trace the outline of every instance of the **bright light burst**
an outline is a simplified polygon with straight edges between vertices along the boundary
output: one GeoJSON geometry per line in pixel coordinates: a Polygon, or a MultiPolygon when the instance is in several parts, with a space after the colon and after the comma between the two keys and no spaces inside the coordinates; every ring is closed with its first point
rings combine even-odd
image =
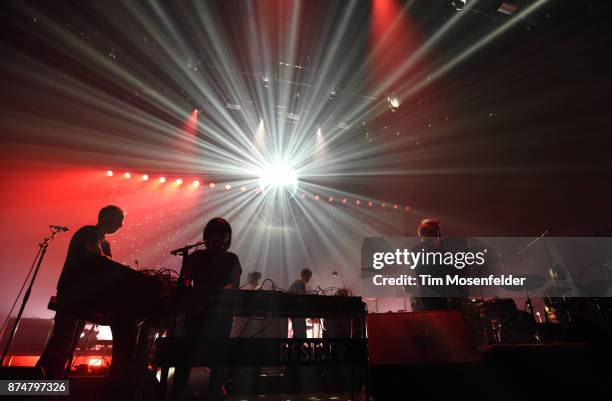
{"type": "Polygon", "coordinates": [[[258,173],[260,185],[265,189],[289,189],[293,193],[297,190],[298,182],[298,174],[294,169],[286,164],[274,164],[259,171],[258,173]]]}
{"type": "MultiPolygon", "coordinates": [[[[14,71],[28,71],[36,94],[46,91],[74,116],[74,121],[35,116],[34,127],[46,127],[38,139],[51,138],[50,147],[69,143],[88,160],[94,155],[107,164],[110,155],[185,177],[189,174],[206,177],[207,187],[193,192],[204,200],[193,205],[193,216],[181,216],[181,236],[168,236],[169,243],[156,244],[160,254],[167,255],[167,248],[199,239],[204,221],[213,216],[224,216],[235,226],[234,250],[251,270],[259,270],[285,286],[304,266],[323,270],[332,266],[351,284],[349,276],[357,277],[359,247],[364,235],[403,235],[404,222],[393,214],[398,205],[370,201],[365,199],[389,197],[378,180],[414,174],[418,169],[406,161],[421,161],[429,156],[420,152],[412,135],[393,135],[394,141],[376,140],[396,130],[372,124],[394,111],[395,117],[409,109],[417,93],[505,32],[547,1],[539,0],[491,30],[481,33],[476,41],[455,43],[459,22],[469,13],[457,13],[430,36],[412,38],[415,51],[400,55],[402,62],[379,76],[370,76],[375,54],[401,52],[404,44],[380,39],[399,26],[413,26],[408,2],[376,25],[384,28],[379,37],[369,37],[370,10],[357,1],[320,3],[334,10],[321,14],[307,1],[283,2],[231,2],[231,13],[224,12],[222,2],[153,2],[97,3],[91,13],[103,24],[113,24],[108,30],[90,29],[82,21],[95,18],[66,6],[65,21],[57,22],[50,11],[23,2],[23,14],[41,48],[57,50],[57,59],[75,60],[63,71],[58,71],[58,63],[32,60],[33,54],[12,54],[22,62],[9,67],[14,71]],[[443,39],[451,39],[453,47],[449,57],[418,70],[443,39]],[[216,190],[212,179],[228,184],[216,190]],[[386,209],[384,214],[373,210],[374,203],[386,209]],[[330,202],[308,202],[322,197],[330,202]],[[82,70],[92,75],[85,80],[82,70]],[[75,121],[87,117],[92,121],[75,121]]],[[[409,115],[403,124],[420,136],[423,122],[409,115]]],[[[33,120],[30,113],[13,118],[16,122],[33,120]]],[[[133,200],[132,209],[146,209],[146,203],[133,200]]],[[[389,2],[373,1],[374,6],[395,3],[389,2]]],[[[445,147],[440,153],[458,150],[445,147]]]]}

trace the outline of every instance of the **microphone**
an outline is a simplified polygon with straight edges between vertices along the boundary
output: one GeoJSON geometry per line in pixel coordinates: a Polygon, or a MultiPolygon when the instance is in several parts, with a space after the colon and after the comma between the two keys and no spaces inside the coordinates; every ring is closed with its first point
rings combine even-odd
{"type": "Polygon", "coordinates": [[[53,225],[49,225],[49,228],[52,229],[65,232],[69,231],[69,228],[65,226],[53,225]]]}

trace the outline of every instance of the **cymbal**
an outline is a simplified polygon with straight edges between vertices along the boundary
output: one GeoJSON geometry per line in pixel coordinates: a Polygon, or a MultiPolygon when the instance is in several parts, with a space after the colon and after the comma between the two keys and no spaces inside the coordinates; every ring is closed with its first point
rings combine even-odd
{"type": "Polygon", "coordinates": [[[537,289],[542,288],[545,283],[546,283],[547,279],[546,277],[534,274],[517,274],[516,277],[525,278],[523,285],[509,286],[504,285],[501,287],[507,290],[518,292],[529,291],[537,289]]]}

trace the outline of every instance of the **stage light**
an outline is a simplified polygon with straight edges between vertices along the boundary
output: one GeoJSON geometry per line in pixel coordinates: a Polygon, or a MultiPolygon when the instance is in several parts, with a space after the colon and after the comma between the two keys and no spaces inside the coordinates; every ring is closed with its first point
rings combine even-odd
{"type": "Polygon", "coordinates": [[[383,208],[387,207],[386,206],[386,203],[382,203],[381,206],[383,208]]]}
{"type": "Polygon", "coordinates": [[[355,204],[359,206],[361,202],[359,201],[361,200],[357,200],[356,199],[355,204]]]}
{"type": "Polygon", "coordinates": [[[398,207],[397,203],[396,205],[395,203],[393,206],[394,209],[397,209],[398,207]]]}
{"type": "Polygon", "coordinates": [[[512,15],[516,12],[518,8],[517,5],[509,2],[504,1],[499,7],[497,11],[504,14],[508,15],[512,15]]]}
{"type": "Polygon", "coordinates": [[[411,209],[410,206],[407,205],[405,208],[406,211],[409,211],[411,209]]]}
{"type": "Polygon", "coordinates": [[[245,192],[246,191],[246,187],[245,186],[241,186],[240,190],[242,191],[240,192],[245,192]]]}
{"type": "Polygon", "coordinates": [[[145,175],[141,175],[143,176],[141,177],[143,181],[148,181],[149,178],[147,174],[143,174],[145,175]]]}
{"type": "Polygon", "coordinates": [[[211,182],[209,185],[210,188],[215,188],[216,184],[215,186],[215,183],[211,182]]]}
{"type": "Polygon", "coordinates": [[[102,357],[90,357],[88,361],[88,366],[103,366],[103,361],[104,361],[102,357]]]}
{"type": "Polygon", "coordinates": [[[466,4],[467,0],[451,0],[451,5],[456,9],[454,10],[460,11],[463,9],[466,4]]]}
{"type": "Polygon", "coordinates": [[[373,202],[371,201],[368,202],[368,207],[372,207],[373,206],[373,202]]]}
{"type": "Polygon", "coordinates": [[[124,172],[124,176],[126,179],[130,179],[131,177],[131,173],[127,172],[125,174],[124,172]]]}
{"type": "Polygon", "coordinates": [[[229,184],[226,184],[224,188],[226,189],[224,190],[229,190],[233,187],[229,184]]]}
{"type": "Polygon", "coordinates": [[[161,183],[165,183],[166,182],[166,178],[162,176],[162,177],[159,178],[159,182],[161,183]]]}
{"type": "Polygon", "coordinates": [[[389,109],[393,112],[395,112],[399,107],[401,103],[401,101],[396,97],[387,97],[387,101],[389,109]]]}
{"type": "Polygon", "coordinates": [[[109,169],[106,173],[107,176],[112,177],[113,175],[113,171],[110,170],[109,169]]]}
{"type": "Polygon", "coordinates": [[[328,200],[331,204],[334,200],[334,197],[330,196],[328,199],[328,200]]]}
{"type": "Polygon", "coordinates": [[[343,198],[342,201],[343,204],[346,204],[347,203],[347,199],[345,198],[343,198]]]}
{"type": "Polygon", "coordinates": [[[200,182],[198,180],[194,180],[192,184],[193,186],[197,188],[198,186],[199,188],[200,182]]]}
{"type": "Polygon", "coordinates": [[[316,201],[320,200],[320,195],[317,194],[315,197],[315,200],[318,200],[316,201]]]}
{"type": "Polygon", "coordinates": [[[176,180],[176,184],[178,185],[182,185],[183,181],[180,177],[179,179],[176,180]]]}
{"type": "Polygon", "coordinates": [[[296,171],[286,164],[278,164],[260,170],[258,175],[259,175],[260,186],[264,188],[264,189],[269,187],[274,188],[281,188],[285,187],[296,188],[298,183],[298,177],[296,171]]]}

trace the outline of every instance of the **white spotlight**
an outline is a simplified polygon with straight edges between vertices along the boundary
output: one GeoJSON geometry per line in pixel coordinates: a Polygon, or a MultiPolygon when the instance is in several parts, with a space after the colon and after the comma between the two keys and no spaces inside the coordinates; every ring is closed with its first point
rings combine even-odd
{"type": "Polygon", "coordinates": [[[274,188],[281,188],[286,187],[297,188],[298,178],[296,171],[291,167],[285,164],[276,164],[260,170],[258,175],[261,187],[265,188],[269,187],[274,188]]]}
{"type": "Polygon", "coordinates": [[[456,9],[454,10],[460,11],[463,9],[466,4],[467,0],[451,0],[451,5],[456,9]]]}
{"type": "Polygon", "coordinates": [[[395,112],[399,107],[401,103],[400,99],[396,97],[387,97],[387,99],[388,107],[392,110],[390,111],[395,112]]]}

